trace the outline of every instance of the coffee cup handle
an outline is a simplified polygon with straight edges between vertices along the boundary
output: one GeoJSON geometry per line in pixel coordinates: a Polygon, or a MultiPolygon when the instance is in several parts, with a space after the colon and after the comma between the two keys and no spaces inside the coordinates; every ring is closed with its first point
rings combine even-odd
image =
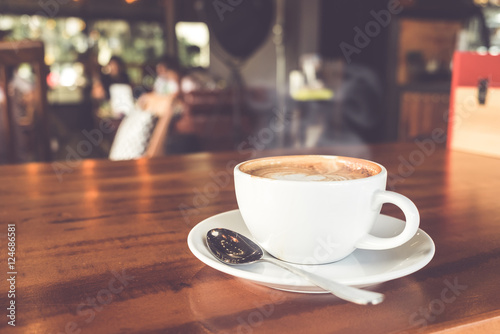
{"type": "Polygon", "coordinates": [[[414,203],[406,197],[400,194],[390,191],[380,191],[375,193],[373,203],[374,210],[380,211],[381,206],[385,203],[391,203],[399,207],[404,213],[406,220],[405,229],[398,235],[393,237],[385,238],[377,237],[369,234],[364,237],[356,244],[356,248],[372,250],[380,250],[393,248],[401,245],[410,240],[416,233],[418,229],[420,221],[420,218],[418,210],[414,203]]]}

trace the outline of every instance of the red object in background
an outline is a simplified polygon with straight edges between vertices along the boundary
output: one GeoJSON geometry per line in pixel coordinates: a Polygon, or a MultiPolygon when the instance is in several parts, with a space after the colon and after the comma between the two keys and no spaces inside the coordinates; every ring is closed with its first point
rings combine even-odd
{"type": "Polygon", "coordinates": [[[47,76],[47,85],[51,88],[53,89],[54,88],[58,85],[60,80],[59,75],[54,72],[50,72],[47,76]]]}
{"type": "Polygon", "coordinates": [[[448,147],[450,147],[453,135],[453,119],[456,106],[454,102],[456,98],[456,92],[459,87],[478,87],[479,81],[483,79],[488,79],[489,87],[500,87],[500,55],[495,55],[473,52],[465,52],[455,51],[453,58],[453,67],[450,100],[450,108],[448,122],[448,147]]]}
{"type": "Polygon", "coordinates": [[[457,52],[454,53],[453,62],[452,91],[453,94],[453,88],[467,86],[477,86],[479,80],[483,78],[488,78],[490,82],[490,87],[500,87],[500,55],[482,54],[475,52],[457,52]]]}

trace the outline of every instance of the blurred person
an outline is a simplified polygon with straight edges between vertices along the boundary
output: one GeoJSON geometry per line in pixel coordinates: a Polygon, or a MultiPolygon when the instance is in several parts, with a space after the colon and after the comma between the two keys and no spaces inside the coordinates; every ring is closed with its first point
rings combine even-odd
{"type": "Polygon", "coordinates": [[[164,154],[193,152],[199,150],[199,144],[193,133],[189,109],[186,105],[183,99],[183,93],[194,90],[199,86],[194,84],[193,81],[185,82],[184,87],[187,83],[187,91],[183,91],[181,83],[186,80],[189,76],[185,75],[183,70],[176,59],[169,56],[164,56],[157,61],[156,68],[156,72],[157,76],[153,85],[153,92],[141,95],[137,104],[139,108],[146,112],[151,112],[159,118],[156,124],[157,129],[150,141],[157,143],[161,141],[161,145],[153,145],[158,147],[158,151],[151,154],[150,156],[154,156],[164,154]],[[179,121],[184,120],[184,127],[179,132],[179,121]],[[175,132],[173,128],[177,128],[175,132]]]}
{"type": "Polygon", "coordinates": [[[181,71],[176,59],[169,56],[164,56],[156,62],[156,77],[153,86],[153,92],[142,94],[138,99],[137,104],[140,109],[151,112],[160,117],[166,113],[172,111],[167,106],[178,97],[180,90],[181,71]]]}
{"type": "Polygon", "coordinates": [[[156,72],[157,76],[153,85],[153,92],[157,94],[164,95],[175,94],[179,92],[180,88],[180,83],[182,75],[180,66],[177,60],[169,56],[165,56],[160,58],[156,65],[156,72]]]}
{"type": "Polygon", "coordinates": [[[39,98],[36,89],[35,78],[35,74],[31,66],[23,68],[23,64],[18,67],[8,70],[7,77],[10,78],[7,84],[6,96],[8,104],[14,123],[12,130],[14,135],[16,146],[16,153],[21,161],[27,162],[36,159],[31,148],[36,146],[36,141],[34,136],[35,126],[35,116],[39,98]]]}
{"type": "Polygon", "coordinates": [[[339,124],[335,124],[335,119],[330,119],[330,131],[325,134],[320,145],[324,146],[328,143],[337,141],[347,143],[371,143],[379,141],[383,134],[383,113],[382,109],[384,93],[383,89],[383,85],[376,71],[369,67],[361,64],[351,63],[353,64],[343,64],[340,80],[340,85],[336,91],[336,101],[337,109],[340,113],[338,120],[339,124]]]}
{"type": "MultiPolygon", "coordinates": [[[[313,98],[295,101],[300,121],[295,130],[296,136],[293,140],[306,147],[327,147],[338,144],[352,144],[361,150],[355,154],[363,152],[367,149],[366,143],[371,143],[379,141],[383,134],[383,126],[384,122],[382,109],[384,92],[382,83],[376,71],[367,66],[355,63],[349,64],[340,59],[322,60],[322,64],[311,70],[317,72],[312,81],[320,84],[334,92],[333,97],[329,98],[313,98]]],[[[301,83],[305,84],[305,80],[301,78],[301,83]]]]}
{"type": "Polygon", "coordinates": [[[102,69],[100,77],[100,83],[96,82],[97,87],[101,86],[107,100],[110,98],[110,86],[113,84],[130,84],[130,80],[128,75],[126,71],[126,65],[122,58],[118,56],[112,56],[109,61],[107,65],[102,69]]]}

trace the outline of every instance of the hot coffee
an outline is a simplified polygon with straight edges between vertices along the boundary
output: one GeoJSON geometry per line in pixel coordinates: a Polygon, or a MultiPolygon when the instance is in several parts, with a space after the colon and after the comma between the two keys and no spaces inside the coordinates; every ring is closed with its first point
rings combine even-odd
{"type": "Polygon", "coordinates": [[[240,171],[254,176],[278,180],[307,181],[324,181],[322,182],[353,180],[372,176],[381,172],[380,166],[364,160],[360,160],[352,158],[315,156],[283,156],[285,157],[267,158],[253,160],[245,163],[240,166],[240,171]]]}
{"type": "Polygon", "coordinates": [[[322,264],[340,260],[353,252],[356,248],[375,250],[394,248],[410,240],[417,231],[419,223],[419,214],[414,204],[404,196],[390,191],[386,191],[387,171],[382,165],[362,159],[334,156],[307,156],[284,156],[264,158],[248,161],[235,166],[234,175],[236,196],[241,215],[252,236],[267,252],[281,260],[303,264],[322,264]],[[401,208],[407,220],[404,230],[398,235],[388,238],[380,238],[370,233],[384,203],[391,203],[401,208]]]}

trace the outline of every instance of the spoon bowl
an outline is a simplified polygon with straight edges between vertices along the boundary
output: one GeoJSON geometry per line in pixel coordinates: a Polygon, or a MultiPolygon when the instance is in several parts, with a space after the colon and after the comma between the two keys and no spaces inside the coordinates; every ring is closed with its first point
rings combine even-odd
{"type": "Polygon", "coordinates": [[[385,296],[379,293],[360,289],[338,283],[321,276],[311,273],[298,267],[279,260],[266,254],[264,250],[257,244],[245,236],[231,230],[222,228],[216,228],[208,231],[206,238],[208,247],[214,256],[220,261],[229,265],[243,265],[263,261],[271,263],[287,270],[310,281],[312,283],[320,287],[342,299],[355,303],[365,305],[370,304],[374,305],[382,302],[385,296]]]}
{"type": "Polygon", "coordinates": [[[218,228],[210,230],[207,234],[207,242],[208,246],[217,259],[224,263],[233,265],[240,264],[250,264],[258,261],[262,259],[264,255],[262,248],[248,238],[231,230],[218,228]]]}

